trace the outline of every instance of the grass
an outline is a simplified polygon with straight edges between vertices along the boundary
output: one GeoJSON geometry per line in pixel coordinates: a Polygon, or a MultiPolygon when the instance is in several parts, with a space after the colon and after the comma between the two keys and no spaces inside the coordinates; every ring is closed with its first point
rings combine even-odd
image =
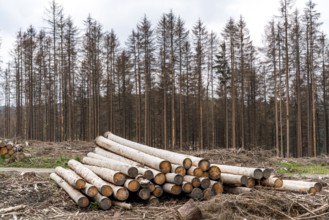
{"type": "MultiPolygon", "coordinates": [[[[22,159],[24,160],[9,163],[5,163],[0,157],[0,165],[10,167],[16,167],[35,168],[54,168],[58,166],[67,167],[67,163],[71,158],[63,156],[56,157],[42,156],[35,156],[37,157],[33,157],[22,159]]],[[[77,160],[79,160],[79,158],[74,158],[77,160]]]]}
{"type": "Polygon", "coordinates": [[[301,164],[294,162],[283,162],[279,164],[279,168],[277,170],[278,173],[283,174],[329,174],[329,166],[326,166],[324,163],[320,164],[301,164]]]}

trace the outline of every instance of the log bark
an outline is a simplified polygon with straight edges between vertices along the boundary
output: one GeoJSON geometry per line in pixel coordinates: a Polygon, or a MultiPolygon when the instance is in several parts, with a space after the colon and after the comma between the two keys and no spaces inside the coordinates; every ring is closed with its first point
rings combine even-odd
{"type": "Polygon", "coordinates": [[[189,197],[196,200],[201,200],[203,197],[203,191],[199,188],[193,188],[192,192],[186,195],[189,197]]]}
{"type": "Polygon", "coordinates": [[[156,169],[164,173],[167,173],[171,171],[171,163],[167,160],[162,159],[158,157],[150,155],[138,150],[124,146],[101,136],[100,136],[96,138],[96,144],[112,152],[123,156],[136,161],[140,163],[145,164],[150,167],[154,169],[156,169]]]}
{"type": "Polygon", "coordinates": [[[169,194],[175,195],[179,195],[181,193],[182,189],[182,187],[178,185],[171,183],[166,183],[161,187],[163,187],[163,191],[169,194]]]}
{"type": "Polygon", "coordinates": [[[208,178],[202,177],[200,179],[199,177],[201,184],[202,185],[200,185],[202,189],[205,189],[209,187],[210,185],[210,180],[208,178]]]}
{"type": "Polygon", "coordinates": [[[224,192],[228,193],[235,194],[250,193],[253,192],[253,189],[245,187],[241,187],[227,186],[225,184],[224,188],[224,192]]]}
{"type": "Polygon", "coordinates": [[[313,188],[317,191],[315,192],[320,192],[322,189],[322,184],[317,182],[308,182],[304,181],[290,180],[283,180],[283,186],[280,188],[289,188],[295,186],[298,192],[299,191],[306,191],[304,190],[308,189],[309,193],[313,193],[313,188]]]}
{"type": "Polygon", "coordinates": [[[282,187],[283,183],[282,179],[278,177],[270,177],[266,179],[262,179],[261,181],[261,185],[266,186],[268,186],[278,188],[282,187]]]}
{"type": "Polygon", "coordinates": [[[199,177],[203,177],[203,172],[201,168],[194,166],[190,167],[187,171],[187,174],[190,175],[199,177]]]}
{"type": "Polygon", "coordinates": [[[222,173],[221,176],[221,180],[224,184],[237,185],[242,185],[242,184],[247,182],[247,177],[242,175],[230,174],[226,173],[222,173]]]}
{"type": "Polygon", "coordinates": [[[124,187],[128,189],[131,192],[137,192],[140,188],[141,187],[139,181],[132,179],[126,179],[125,184],[124,182],[124,187]]]}
{"type": "Polygon", "coordinates": [[[55,173],[51,173],[50,176],[50,178],[56,182],[60,187],[66,191],[66,192],[73,200],[78,206],[83,208],[88,206],[89,204],[89,199],[77,190],[75,189],[59,176],[55,173]]]}
{"type": "Polygon", "coordinates": [[[124,202],[114,201],[112,201],[112,203],[115,207],[116,206],[129,210],[133,209],[132,208],[132,205],[128,203],[124,202]]]}
{"type": "Polygon", "coordinates": [[[181,185],[183,181],[183,176],[179,174],[175,173],[167,173],[166,175],[165,173],[166,178],[166,182],[171,183],[178,185],[181,185]]]}
{"type": "Polygon", "coordinates": [[[211,180],[210,182],[210,186],[214,192],[215,194],[215,195],[223,193],[224,189],[223,184],[219,182],[211,180]]]}
{"type": "Polygon", "coordinates": [[[194,188],[198,188],[201,184],[200,178],[195,176],[189,175],[185,175],[183,178],[183,180],[187,182],[191,182],[194,188]]]}
{"type": "Polygon", "coordinates": [[[186,174],[186,170],[183,166],[175,164],[172,164],[172,172],[175,173],[182,175],[180,176],[185,176],[186,174]]]}
{"type": "Polygon", "coordinates": [[[255,168],[245,167],[241,167],[228,165],[212,164],[212,166],[218,166],[220,169],[222,173],[226,173],[238,175],[242,175],[251,177],[255,179],[260,179],[263,177],[263,173],[261,169],[255,168]]]}
{"type": "Polygon", "coordinates": [[[136,177],[138,173],[138,169],[135,167],[128,164],[122,163],[119,161],[103,157],[105,159],[101,159],[102,156],[99,155],[91,152],[86,156],[89,156],[82,159],[82,162],[89,165],[93,165],[95,166],[107,168],[117,171],[119,171],[124,174],[132,178],[134,178],[136,177]],[[95,157],[100,157],[100,159],[99,159],[95,157]],[[94,156],[93,157],[89,157],[90,156],[94,156]]]}
{"type": "Polygon", "coordinates": [[[108,184],[89,169],[79,162],[71,159],[71,160],[68,161],[68,166],[73,170],[87,181],[96,187],[101,194],[108,197],[112,195],[113,192],[111,186],[108,184]]]}
{"type": "Polygon", "coordinates": [[[116,171],[106,168],[94,166],[86,165],[85,166],[96,174],[103,179],[113,184],[118,186],[122,186],[125,183],[126,179],[125,175],[118,171],[116,171]]]}
{"type": "Polygon", "coordinates": [[[117,136],[110,132],[107,132],[103,135],[107,138],[111,140],[121,144],[137,150],[157,157],[162,158],[171,162],[172,163],[181,165],[186,169],[190,168],[192,164],[192,162],[189,156],[169,151],[161,149],[154,148],[149,146],[137,143],[117,136]]]}
{"type": "Polygon", "coordinates": [[[189,200],[189,201],[182,206],[177,210],[180,220],[197,220],[202,219],[202,215],[201,211],[196,205],[192,199],[189,200]]]}
{"type": "Polygon", "coordinates": [[[106,210],[111,209],[109,208],[113,205],[112,204],[111,200],[107,197],[104,196],[99,193],[98,193],[93,197],[93,201],[94,199],[98,205],[102,210],[106,210]]]}
{"type": "Polygon", "coordinates": [[[152,191],[153,196],[157,197],[161,197],[163,194],[163,188],[161,186],[157,185],[155,185],[155,188],[153,192],[152,191]]]}
{"type": "Polygon", "coordinates": [[[189,182],[183,181],[182,186],[182,191],[185,193],[191,193],[193,189],[193,186],[191,182],[189,182]]]}
{"type": "Polygon", "coordinates": [[[81,191],[86,195],[90,197],[95,197],[98,192],[97,188],[93,185],[86,182],[85,186],[81,191]]]}
{"type": "Polygon", "coordinates": [[[210,166],[209,171],[208,169],[209,178],[212,180],[216,180],[220,179],[221,173],[221,171],[219,167],[217,166],[210,166]]]}
{"type": "Polygon", "coordinates": [[[66,182],[76,189],[78,189],[79,190],[84,188],[87,182],[73,171],[59,166],[55,168],[55,173],[65,180],[66,182]]]}

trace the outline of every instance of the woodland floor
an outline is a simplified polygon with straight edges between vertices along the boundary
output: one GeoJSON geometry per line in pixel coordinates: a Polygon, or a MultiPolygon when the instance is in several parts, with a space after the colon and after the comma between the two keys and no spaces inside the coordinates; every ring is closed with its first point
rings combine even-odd
{"type": "MultiPolygon", "coordinates": [[[[144,204],[136,201],[130,201],[133,206],[132,211],[113,206],[110,210],[105,211],[99,210],[92,205],[85,209],[78,208],[76,204],[45,174],[39,173],[27,173],[22,175],[18,172],[0,172],[0,209],[20,205],[26,205],[25,209],[15,212],[0,214],[0,219],[114,219],[167,219],[178,219],[176,210],[189,199],[181,196],[175,197],[162,197],[159,205],[144,204]]],[[[312,178],[323,183],[323,190],[314,196],[289,192],[276,191],[271,189],[257,188],[253,193],[236,195],[226,194],[218,195],[207,201],[198,201],[197,204],[202,211],[203,219],[329,219],[329,175],[313,175],[312,178]]],[[[190,152],[186,153],[211,159],[212,162],[226,164],[246,166],[277,168],[283,159],[276,158],[272,151],[257,150],[247,151],[237,151],[221,149],[195,153],[190,152]]],[[[32,155],[43,156],[73,158],[82,157],[95,147],[93,143],[83,142],[75,142],[53,143],[32,141],[34,142],[24,150],[32,155]]],[[[322,164],[327,167],[329,162],[327,157],[323,156],[316,159],[310,158],[294,159],[288,160],[306,164],[322,164]]],[[[293,178],[306,178],[296,174],[293,178]]]]}

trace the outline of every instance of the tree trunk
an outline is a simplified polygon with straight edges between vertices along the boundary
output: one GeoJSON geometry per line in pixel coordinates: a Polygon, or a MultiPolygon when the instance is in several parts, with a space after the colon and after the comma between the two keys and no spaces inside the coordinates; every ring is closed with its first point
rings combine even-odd
{"type": "Polygon", "coordinates": [[[181,193],[182,189],[182,187],[178,185],[171,183],[166,183],[162,186],[164,191],[165,192],[169,194],[175,195],[179,195],[181,193]]]}
{"type": "Polygon", "coordinates": [[[83,179],[79,176],[73,171],[68,169],[65,169],[59,166],[60,167],[56,167],[55,170],[56,174],[60,176],[62,178],[69,184],[76,189],[78,189],[79,190],[84,188],[86,184],[85,180],[83,179]]]}
{"type": "Polygon", "coordinates": [[[99,193],[97,193],[96,196],[93,197],[93,198],[101,209],[103,210],[107,210],[111,208],[110,207],[112,206],[112,204],[111,200],[107,197],[104,196],[99,193]]]}
{"type": "Polygon", "coordinates": [[[183,181],[183,176],[179,174],[173,173],[169,173],[165,174],[166,176],[166,182],[168,183],[172,183],[177,185],[181,185],[183,181]]]}
{"type": "Polygon", "coordinates": [[[228,173],[238,175],[242,175],[249,176],[256,179],[260,179],[263,177],[263,173],[261,169],[255,168],[246,167],[242,167],[227,165],[213,164],[214,166],[218,166],[220,169],[222,173],[228,173]]]}
{"type": "Polygon", "coordinates": [[[201,184],[201,182],[199,178],[195,176],[189,175],[185,175],[183,178],[183,180],[187,182],[191,182],[193,187],[196,188],[198,188],[201,184]]]}

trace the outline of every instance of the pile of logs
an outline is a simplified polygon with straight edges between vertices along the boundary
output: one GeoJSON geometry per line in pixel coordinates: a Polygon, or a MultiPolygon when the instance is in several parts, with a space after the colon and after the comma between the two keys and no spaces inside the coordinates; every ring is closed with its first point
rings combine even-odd
{"type": "Polygon", "coordinates": [[[217,164],[213,164],[207,159],[155,148],[127,140],[106,131],[104,136],[97,137],[95,141],[97,145],[93,152],[89,152],[80,162],[71,159],[68,163],[69,169],[57,167],[50,177],[69,194],[72,199],[81,207],[88,206],[90,200],[95,201],[101,209],[108,209],[113,205],[121,206],[130,209],[131,205],[126,202],[129,198],[139,201],[147,201],[151,203],[159,203],[158,198],[165,194],[175,196],[180,195],[197,200],[207,200],[213,196],[224,192],[237,194],[251,192],[256,185],[266,188],[285,190],[307,193],[315,193],[321,191],[322,185],[314,182],[283,180],[281,178],[272,176],[273,170],[245,167],[241,167],[217,164]]]}
{"type": "Polygon", "coordinates": [[[14,145],[14,142],[10,140],[0,140],[0,155],[5,156],[13,156],[15,153],[23,151],[23,145],[21,144],[15,143],[14,145]]]}

